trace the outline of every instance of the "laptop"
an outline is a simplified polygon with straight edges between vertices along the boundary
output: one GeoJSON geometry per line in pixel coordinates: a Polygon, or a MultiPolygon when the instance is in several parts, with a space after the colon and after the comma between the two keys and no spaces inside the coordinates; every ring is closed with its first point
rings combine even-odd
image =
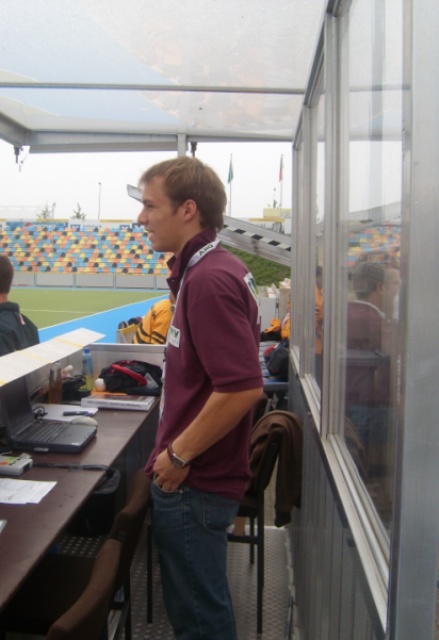
{"type": "Polygon", "coordinates": [[[50,452],[73,453],[82,451],[96,435],[97,430],[96,426],[69,423],[70,422],[39,419],[35,419],[25,378],[21,377],[0,387],[0,397],[2,412],[2,423],[5,429],[9,448],[38,452],[50,452]]]}

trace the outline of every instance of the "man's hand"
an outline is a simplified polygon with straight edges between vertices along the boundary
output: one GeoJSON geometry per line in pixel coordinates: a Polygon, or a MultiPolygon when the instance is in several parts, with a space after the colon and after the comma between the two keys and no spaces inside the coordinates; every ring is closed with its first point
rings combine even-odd
{"type": "Polygon", "coordinates": [[[184,481],[189,472],[190,466],[180,469],[171,463],[166,450],[164,450],[158,456],[153,467],[153,470],[156,475],[156,484],[164,491],[176,491],[184,481]]]}

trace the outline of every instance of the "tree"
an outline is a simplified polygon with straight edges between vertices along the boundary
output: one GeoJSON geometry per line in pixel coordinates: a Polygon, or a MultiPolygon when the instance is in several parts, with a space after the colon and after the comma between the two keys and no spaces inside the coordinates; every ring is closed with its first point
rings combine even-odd
{"type": "Polygon", "coordinates": [[[81,207],[78,202],[76,208],[73,212],[73,214],[71,217],[71,219],[78,219],[83,220],[87,217],[86,216],[85,212],[82,211],[81,207]]]}
{"type": "Polygon", "coordinates": [[[42,220],[46,220],[51,219],[51,211],[47,204],[46,204],[44,208],[37,214],[37,219],[42,220]]]}
{"type": "Polygon", "coordinates": [[[37,214],[37,219],[42,220],[46,220],[53,219],[55,211],[56,203],[53,203],[51,207],[46,203],[46,204],[42,210],[37,214]]]}
{"type": "Polygon", "coordinates": [[[276,199],[276,188],[274,188],[273,193],[273,201],[271,206],[269,202],[267,206],[270,208],[271,208],[275,209],[280,207],[279,203],[276,199]]]}

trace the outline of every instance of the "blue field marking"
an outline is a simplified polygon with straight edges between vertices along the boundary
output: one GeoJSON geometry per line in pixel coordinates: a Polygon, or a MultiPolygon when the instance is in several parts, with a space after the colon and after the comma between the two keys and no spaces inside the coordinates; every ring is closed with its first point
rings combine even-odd
{"type": "Polygon", "coordinates": [[[168,296],[158,296],[158,297],[127,305],[111,310],[98,313],[48,327],[39,330],[39,336],[41,342],[51,339],[68,332],[81,328],[86,328],[104,334],[106,336],[95,342],[116,342],[116,333],[119,322],[123,321],[127,321],[131,318],[139,317],[143,317],[152,305],[159,300],[165,299],[168,296]]]}

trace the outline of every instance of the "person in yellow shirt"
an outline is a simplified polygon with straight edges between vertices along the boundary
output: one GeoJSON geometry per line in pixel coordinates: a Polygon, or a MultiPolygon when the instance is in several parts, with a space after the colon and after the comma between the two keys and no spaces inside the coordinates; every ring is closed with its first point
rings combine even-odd
{"type": "Polygon", "coordinates": [[[167,299],[159,301],[153,305],[145,315],[138,327],[133,338],[133,344],[155,344],[164,345],[166,342],[167,333],[170,325],[174,309],[175,299],[172,293],[167,299]]]}
{"type": "Polygon", "coordinates": [[[288,310],[281,322],[278,317],[272,319],[269,327],[261,332],[260,339],[261,342],[270,341],[274,341],[289,340],[290,336],[290,320],[291,316],[290,311],[290,301],[288,301],[288,310]]]}
{"type": "Polygon", "coordinates": [[[288,310],[283,319],[281,323],[280,331],[281,339],[282,340],[289,340],[290,336],[290,324],[291,320],[290,305],[290,301],[288,301],[288,310]]]}

